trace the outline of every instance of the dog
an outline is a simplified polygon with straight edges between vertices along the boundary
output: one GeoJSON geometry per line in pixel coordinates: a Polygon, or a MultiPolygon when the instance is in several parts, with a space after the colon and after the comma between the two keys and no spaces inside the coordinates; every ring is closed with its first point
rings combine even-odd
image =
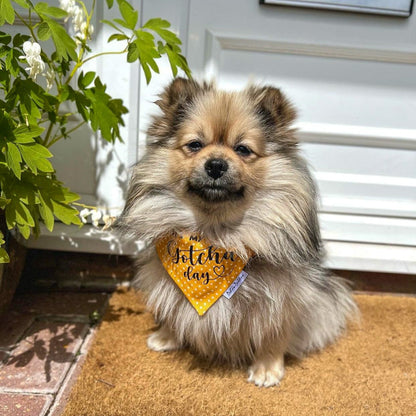
{"type": "Polygon", "coordinates": [[[203,83],[178,77],[174,79],[164,90],[156,103],[161,110],[154,116],[148,129],[146,154],[133,168],[125,207],[117,223],[123,234],[148,243],[138,258],[136,286],[146,294],[148,308],[152,311],[159,329],[148,337],[148,348],[157,351],[168,351],[187,348],[209,362],[224,362],[234,366],[248,366],[248,381],[266,387],[277,385],[284,375],[284,355],[301,356],[323,348],[337,339],[357,312],[349,286],[323,266],[324,255],[317,214],[317,191],[306,163],[299,153],[296,131],[292,126],[296,116],[295,108],[278,88],[271,86],[249,86],[241,92],[226,92],[217,89],[213,83],[203,83]],[[216,288],[208,289],[215,282],[216,288]]]}

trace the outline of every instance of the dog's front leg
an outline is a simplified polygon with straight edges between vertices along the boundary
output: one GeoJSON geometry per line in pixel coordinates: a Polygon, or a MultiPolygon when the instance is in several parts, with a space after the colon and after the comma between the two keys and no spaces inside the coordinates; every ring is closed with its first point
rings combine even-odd
{"type": "Polygon", "coordinates": [[[147,340],[147,344],[149,348],[155,351],[162,352],[177,350],[181,348],[180,343],[176,339],[172,331],[167,327],[162,325],[158,330],[150,335],[147,340]]]}
{"type": "Polygon", "coordinates": [[[248,381],[253,383],[258,386],[270,387],[278,384],[284,375],[284,354],[280,352],[272,353],[259,352],[256,356],[248,371],[248,381]]]}

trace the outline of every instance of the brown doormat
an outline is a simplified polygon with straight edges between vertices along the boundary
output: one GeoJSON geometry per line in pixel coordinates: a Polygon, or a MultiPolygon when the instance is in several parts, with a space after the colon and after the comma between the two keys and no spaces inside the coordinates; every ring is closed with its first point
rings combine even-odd
{"type": "Polygon", "coordinates": [[[279,386],[271,388],[259,388],[246,382],[246,373],[242,370],[231,370],[224,368],[208,368],[187,352],[157,353],[146,349],[146,338],[154,328],[154,321],[133,292],[117,292],[112,297],[111,302],[81,373],[70,396],[63,416],[118,416],[213,415],[218,416],[297,415],[416,415],[416,298],[367,295],[356,295],[362,315],[361,326],[354,325],[338,343],[301,361],[292,360],[287,363],[285,377],[279,386]]]}

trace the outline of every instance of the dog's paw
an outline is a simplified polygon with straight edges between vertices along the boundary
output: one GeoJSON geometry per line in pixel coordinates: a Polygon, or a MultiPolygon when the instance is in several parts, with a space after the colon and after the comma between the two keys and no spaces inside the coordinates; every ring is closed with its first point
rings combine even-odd
{"type": "Polygon", "coordinates": [[[270,387],[278,384],[284,375],[284,360],[282,356],[278,358],[272,358],[270,357],[258,359],[249,367],[248,374],[248,382],[251,382],[260,387],[270,387]]]}
{"type": "Polygon", "coordinates": [[[168,329],[162,327],[158,330],[150,335],[147,340],[147,346],[152,350],[159,352],[163,352],[176,350],[181,347],[172,334],[168,329]]]}

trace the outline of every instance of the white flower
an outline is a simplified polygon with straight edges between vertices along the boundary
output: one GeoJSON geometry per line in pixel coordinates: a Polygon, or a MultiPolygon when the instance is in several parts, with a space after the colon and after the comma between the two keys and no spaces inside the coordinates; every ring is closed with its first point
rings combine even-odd
{"type": "Polygon", "coordinates": [[[92,222],[95,227],[98,227],[99,223],[100,218],[101,220],[102,215],[101,211],[97,210],[93,210],[91,214],[91,218],[92,222]]]}
{"type": "Polygon", "coordinates": [[[68,15],[65,20],[65,22],[72,16],[73,10],[75,6],[76,5],[75,0],[60,0],[60,8],[67,12],[68,14],[68,15]]]}
{"type": "Polygon", "coordinates": [[[90,210],[86,208],[82,210],[81,210],[79,214],[81,220],[84,224],[87,223],[87,218],[93,211],[90,210]]]}
{"type": "Polygon", "coordinates": [[[18,57],[21,59],[25,59],[29,65],[29,67],[25,69],[29,74],[29,77],[36,81],[37,75],[42,74],[45,69],[45,64],[42,60],[41,55],[40,57],[41,52],[41,48],[39,44],[35,42],[27,41],[23,45],[23,50],[25,55],[18,57]]]}
{"type": "Polygon", "coordinates": [[[83,23],[84,23],[84,13],[82,9],[82,8],[76,5],[73,9],[72,14],[72,22],[74,29],[75,33],[81,32],[81,28],[83,23]]]}
{"type": "Polygon", "coordinates": [[[81,24],[80,28],[80,32],[79,36],[84,39],[88,38],[86,37],[91,37],[94,31],[94,28],[92,24],[89,25],[87,29],[87,22],[85,21],[81,24]],[[87,31],[88,29],[88,33],[87,31]]]}
{"type": "Polygon", "coordinates": [[[48,69],[46,73],[47,89],[48,90],[50,90],[52,88],[54,80],[55,80],[55,73],[53,69],[48,69]]]}
{"type": "Polygon", "coordinates": [[[35,58],[40,57],[41,49],[40,45],[36,42],[27,41],[23,43],[23,50],[26,55],[26,57],[33,58],[35,58]]]}
{"type": "MultiPolygon", "coordinates": [[[[65,23],[70,17],[72,20],[72,24],[76,39],[77,38],[86,39],[92,34],[94,29],[91,23],[87,29],[87,23],[83,8],[76,4],[75,0],[60,0],[60,8],[61,8],[68,13],[65,23]]],[[[79,44],[79,40],[75,40],[79,44]]]]}

